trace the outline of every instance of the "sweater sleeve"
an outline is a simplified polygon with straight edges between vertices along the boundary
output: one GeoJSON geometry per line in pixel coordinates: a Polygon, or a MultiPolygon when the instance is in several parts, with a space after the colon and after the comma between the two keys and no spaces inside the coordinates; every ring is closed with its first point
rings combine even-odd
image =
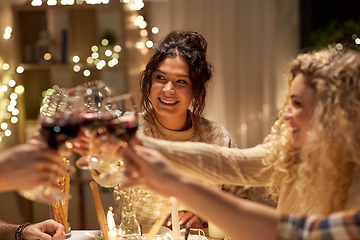
{"type": "Polygon", "coordinates": [[[242,149],[223,147],[204,143],[186,142],[176,142],[160,140],[152,138],[139,134],[138,137],[144,146],[156,149],[169,159],[172,163],[186,175],[195,177],[213,182],[217,184],[231,184],[257,186],[265,186],[269,185],[269,180],[271,176],[271,170],[261,171],[264,167],[262,160],[266,155],[265,147],[262,145],[247,149],[242,149]]]}

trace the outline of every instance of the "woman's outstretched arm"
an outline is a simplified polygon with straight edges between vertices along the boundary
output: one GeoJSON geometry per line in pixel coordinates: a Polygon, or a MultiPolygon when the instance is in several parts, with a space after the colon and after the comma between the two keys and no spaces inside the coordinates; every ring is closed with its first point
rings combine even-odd
{"type": "Polygon", "coordinates": [[[167,159],[158,151],[141,146],[133,146],[125,148],[123,152],[126,163],[126,170],[125,174],[129,177],[129,181],[122,187],[127,187],[141,184],[163,195],[175,197],[186,204],[186,205],[200,216],[212,221],[235,239],[261,240],[265,239],[298,240],[323,240],[327,239],[342,240],[351,240],[360,239],[360,210],[352,210],[335,213],[321,218],[310,216],[298,216],[282,214],[273,208],[246,200],[237,198],[230,194],[215,190],[195,182],[179,173],[175,167],[171,165],[167,159]]]}

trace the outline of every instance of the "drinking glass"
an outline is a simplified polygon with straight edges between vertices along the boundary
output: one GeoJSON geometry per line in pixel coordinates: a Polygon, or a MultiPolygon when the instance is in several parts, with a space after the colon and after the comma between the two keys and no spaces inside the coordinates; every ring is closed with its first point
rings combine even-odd
{"type": "Polygon", "coordinates": [[[108,109],[108,112],[105,119],[105,123],[107,130],[111,135],[114,139],[120,142],[127,142],[131,140],[134,136],[137,130],[139,124],[137,106],[134,99],[131,94],[123,94],[106,99],[106,105],[108,109]]]}
{"type": "MultiPolygon", "coordinates": [[[[127,142],[131,140],[134,136],[137,130],[139,124],[137,106],[133,97],[129,94],[117,95],[119,96],[110,97],[105,100],[105,105],[107,109],[107,114],[103,116],[103,120],[108,134],[117,141],[125,146],[127,145],[127,142]]],[[[121,159],[114,159],[107,155],[107,161],[102,161],[100,166],[94,167],[94,171],[90,171],[93,176],[99,183],[115,185],[117,183],[124,182],[126,179],[123,172],[124,168],[121,159]],[[101,171],[102,169],[106,169],[106,171],[101,171]]]]}
{"type": "Polygon", "coordinates": [[[85,107],[84,111],[82,115],[83,121],[82,125],[92,132],[91,139],[90,150],[90,154],[82,157],[76,161],[76,166],[80,169],[84,170],[89,169],[93,166],[99,165],[101,160],[98,155],[100,153],[100,149],[97,149],[95,144],[96,136],[104,134],[106,130],[103,120],[104,116],[107,112],[107,109],[105,105],[105,100],[111,96],[111,92],[104,82],[100,80],[95,80],[79,85],[81,87],[85,89],[84,100],[85,107]]]}
{"type": "MultiPolygon", "coordinates": [[[[83,104],[82,97],[84,93],[83,89],[79,87],[80,88],[66,89],[58,89],[49,97],[45,98],[41,106],[37,124],[41,125],[40,132],[43,137],[47,142],[50,148],[57,149],[61,156],[61,150],[67,147],[71,148],[72,142],[77,137],[81,122],[81,115],[83,104]]],[[[63,198],[70,198],[71,195],[54,188],[41,185],[30,190],[23,190],[18,193],[28,199],[44,203],[50,203],[63,198]]],[[[66,160],[64,157],[64,163],[62,166],[64,173],[71,174],[76,170],[71,164],[65,164],[66,160]]]]}

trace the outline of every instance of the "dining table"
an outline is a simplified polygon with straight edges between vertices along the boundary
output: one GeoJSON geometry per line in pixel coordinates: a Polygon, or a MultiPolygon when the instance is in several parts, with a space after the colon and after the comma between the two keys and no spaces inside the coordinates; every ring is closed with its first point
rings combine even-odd
{"type": "Polygon", "coordinates": [[[72,230],[71,233],[71,237],[67,239],[72,240],[93,240],[96,238],[88,236],[86,233],[90,233],[96,236],[100,236],[101,232],[100,230],[72,230]]]}
{"type": "MultiPolygon", "coordinates": [[[[71,233],[71,237],[67,239],[72,240],[96,240],[96,237],[90,237],[93,236],[101,236],[101,231],[99,230],[72,230],[71,233]],[[90,234],[91,236],[89,236],[89,232],[90,234]]],[[[208,229],[206,228],[202,230],[206,235],[207,239],[212,240],[222,240],[208,237],[208,229]]],[[[196,234],[196,232],[192,231],[193,234],[196,234]]]]}

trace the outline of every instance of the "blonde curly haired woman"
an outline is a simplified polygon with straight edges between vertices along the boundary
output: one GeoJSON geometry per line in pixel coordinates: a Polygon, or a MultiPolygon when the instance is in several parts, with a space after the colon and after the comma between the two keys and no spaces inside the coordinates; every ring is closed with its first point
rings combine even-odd
{"type": "Polygon", "coordinates": [[[349,50],[337,51],[333,49],[325,49],[317,52],[299,55],[290,65],[290,76],[289,81],[290,91],[287,95],[286,102],[279,114],[279,119],[272,128],[271,133],[266,139],[265,143],[272,143],[264,162],[268,170],[272,170],[271,186],[281,186],[281,192],[278,187],[272,189],[284,196],[300,195],[299,201],[293,202],[291,207],[284,207],[284,211],[293,213],[322,215],[341,210],[360,207],[360,176],[359,172],[360,158],[360,60],[359,53],[349,50]],[[303,77],[310,92],[313,96],[311,102],[307,102],[295,95],[291,95],[291,89],[297,84],[295,80],[299,75],[303,77]],[[309,118],[305,127],[299,128],[293,120],[299,112],[308,110],[309,118]]]}

